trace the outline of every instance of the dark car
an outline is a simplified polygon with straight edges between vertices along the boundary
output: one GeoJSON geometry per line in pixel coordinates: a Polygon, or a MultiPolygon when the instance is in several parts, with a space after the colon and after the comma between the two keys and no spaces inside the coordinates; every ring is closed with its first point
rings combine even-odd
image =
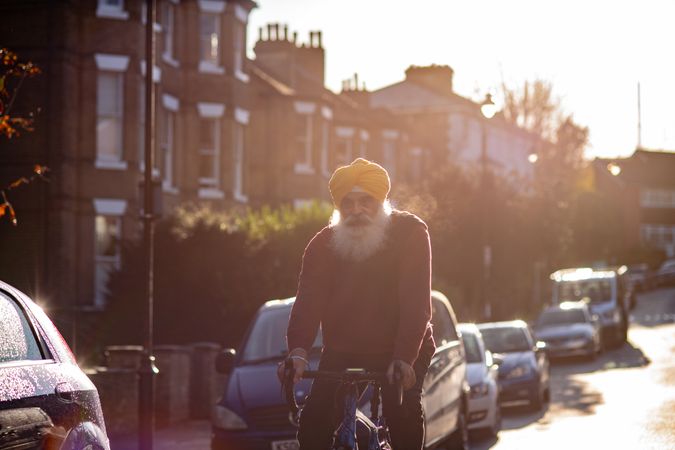
{"type": "MultiPolygon", "coordinates": [[[[229,349],[219,356],[216,363],[219,371],[229,374],[224,395],[214,409],[212,433],[212,450],[290,450],[299,448],[296,439],[297,426],[282,396],[276,373],[277,365],[285,356],[286,348],[284,336],[294,299],[270,301],[261,307],[251,324],[239,352],[229,349]]],[[[424,382],[425,395],[423,401],[426,419],[426,449],[450,442],[451,448],[466,448],[467,436],[467,403],[469,387],[466,381],[466,364],[462,346],[456,330],[456,320],[450,304],[443,294],[435,291],[432,295],[434,333],[437,349],[424,382]]],[[[303,380],[295,386],[298,403],[303,402],[311,386],[310,380],[303,380]]],[[[321,350],[321,339],[319,335],[310,354],[310,366],[316,369],[321,350]]],[[[369,402],[365,395],[360,406],[366,415],[369,402]]]]}
{"type": "Polygon", "coordinates": [[[583,356],[594,359],[602,350],[600,327],[597,317],[592,315],[588,306],[583,302],[565,302],[547,308],[541,312],[534,326],[535,336],[537,340],[545,342],[549,357],[583,356]]]}
{"type": "Polygon", "coordinates": [[[521,403],[529,403],[534,409],[539,410],[550,397],[549,374],[549,362],[544,343],[535,341],[532,333],[526,323],[520,320],[477,324],[487,348],[501,360],[499,367],[500,400],[502,405],[521,403]]]}
{"type": "Polygon", "coordinates": [[[635,264],[627,266],[627,276],[632,289],[636,292],[648,291],[654,287],[654,276],[653,272],[645,262],[640,264],[635,264]]]}
{"type": "Polygon", "coordinates": [[[69,348],[53,324],[40,307],[22,293],[11,286],[0,281],[0,375],[0,448],[43,448],[107,450],[109,445],[97,390],[77,364],[69,348]]]}
{"type": "Polygon", "coordinates": [[[656,286],[664,286],[675,285],[675,259],[669,259],[664,261],[654,275],[655,281],[656,286]]]}

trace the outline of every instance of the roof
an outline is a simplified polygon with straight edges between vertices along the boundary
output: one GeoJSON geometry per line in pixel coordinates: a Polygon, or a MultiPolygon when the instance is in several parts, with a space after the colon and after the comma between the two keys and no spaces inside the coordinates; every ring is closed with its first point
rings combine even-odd
{"type": "Polygon", "coordinates": [[[423,110],[436,111],[443,111],[461,106],[473,109],[477,109],[478,105],[472,101],[456,94],[444,94],[415,82],[406,80],[400,82],[371,92],[370,107],[382,107],[390,109],[396,109],[408,111],[423,110]]]}
{"type": "Polygon", "coordinates": [[[649,187],[660,188],[671,188],[675,187],[675,152],[671,151],[660,151],[641,149],[637,149],[630,157],[626,158],[606,159],[608,158],[596,158],[594,162],[598,168],[602,170],[601,173],[610,174],[604,168],[609,164],[615,164],[622,168],[618,178],[625,181],[649,187]]]}

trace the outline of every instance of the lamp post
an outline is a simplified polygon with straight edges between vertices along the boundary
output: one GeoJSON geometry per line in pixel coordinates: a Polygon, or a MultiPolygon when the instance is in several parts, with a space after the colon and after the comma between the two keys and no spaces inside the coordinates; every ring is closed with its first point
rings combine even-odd
{"type": "Polygon", "coordinates": [[[152,450],[155,421],[154,407],[155,403],[155,379],[158,372],[153,354],[154,298],[154,195],[152,174],[153,162],[153,153],[155,133],[155,97],[153,81],[153,71],[155,63],[154,41],[155,5],[154,0],[146,0],[146,30],[145,117],[144,178],[143,195],[144,199],[142,216],[143,228],[143,242],[147,275],[147,311],[144,344],[144,352],[139,369],[139,427],[138,442],[140,450],[152,450]]]}
{"type": "MultiPolygon", "coordinates": [[[[481,192],[481,235],[482,257],[481,298],[484,319],[489,320],[492,315],[492,310],[489,296],[490,274],[492,262],[492,249],[489,242],[487,230],[487,214],[489,197],[486,192],[488,187],[488,169],[487,138],[486,121],[483,121],[481,128],[482,133],[480,162],[481,166],[480,186],[481,192]]],[[[497,109],[490,93],[487,93],[484,100],[480,106],[481,113],[485,119],[489,120],[496,114],[497,109]]]]}

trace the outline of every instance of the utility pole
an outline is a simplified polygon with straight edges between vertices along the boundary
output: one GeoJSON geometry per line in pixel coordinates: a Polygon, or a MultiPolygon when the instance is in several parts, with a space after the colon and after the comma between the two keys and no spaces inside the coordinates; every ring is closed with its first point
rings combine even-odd
{"type": "Polygon", "coordinates": [[[155,379],[158,371],[155,365],[155,358],[153,354],[154,302],[154,215],[153,192],[153,154],[155,134],[155,95],[153,79],[153,70],[155,66],[154,35],[153,27],[155,22],[155,0],[146,0],[145,102],[144,183],[143,195],[144,199],[142,212],[143,232],[143,241],[147,278],[146,292],[147,308],[144,351],[139,370],[139,430],[138,441],[140,450],[152,450],[155,422],[155,379]]]}

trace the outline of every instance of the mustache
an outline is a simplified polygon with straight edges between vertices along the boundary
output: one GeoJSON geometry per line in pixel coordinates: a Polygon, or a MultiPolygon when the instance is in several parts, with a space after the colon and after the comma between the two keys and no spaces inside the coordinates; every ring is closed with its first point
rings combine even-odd
{"type": "Polygon", "coordinates": [[[373,223],[373,219],[368,216],[364,214],[355,215],[349,216],[344,219],[344,224],[348,226],[359,226],[368,225],[373,223]]]}

